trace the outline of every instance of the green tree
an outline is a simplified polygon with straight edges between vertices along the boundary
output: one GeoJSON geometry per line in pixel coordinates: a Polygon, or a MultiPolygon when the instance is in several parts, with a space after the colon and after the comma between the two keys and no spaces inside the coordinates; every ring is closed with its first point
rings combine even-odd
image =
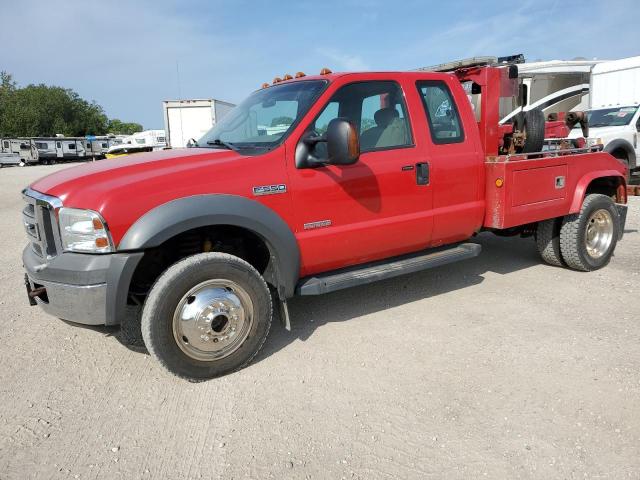
{"type": "Polygon", "coordinates": [[[113,119],[109,121],[108,129],[109,133],[115,134],[130,135],[134,133],[139,132],[143,130],[143,126],[137,123],[129,123],[123,122],[118,119],[113,119]]]}
{"type": "Polygon", "coordinates": [[[110,122],[100,105],[93,101],[89,102],[83,99],[74,90],[40,84],[19,88],[9,73],[2,71],[0,75],[0,136],[13,137],[53,136],[57,134],[68,136],[103,135],[111,131],[113,125],[117,126],[115,133],[129,134],[142,130],[142,126],[135,123],[124,123],[116,119],[110,122]]]}
{"type": "Polygon", "coordinates": [[[282,116],[273,118],[271,123],[271,127],[274,127],[280,125],[290,125],[293,123],[294,119],[290,117],[286,116],[282,116]]]}

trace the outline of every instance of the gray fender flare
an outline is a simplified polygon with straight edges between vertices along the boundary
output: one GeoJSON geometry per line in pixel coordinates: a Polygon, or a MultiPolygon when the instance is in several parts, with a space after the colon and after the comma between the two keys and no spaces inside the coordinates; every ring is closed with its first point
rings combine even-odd
{"type": "Polygon", "coordinates": [[[637,167],[635,150],[633,146],[627,140],[621,139],[615,139],[606,145],[604,149],[605,152],[610,153],[616,150],[621,149],[627,153],[627,157],[629,161],[629,168],[632,169],[637,167]]]}
{"type": "Polygon", "coordinates": [[[286,223],[276,212],[256,201],[240,196],[224,194],[211,194],[191,196],[171,201],[154,208],[138,219],[127,231],[118,246],[117,251],[138,251],[159,246],[165,241],[181,233],[199,227],[221,225],[230,225],[244,228],[256,234],[264,240],[270,252],[279,294],[285,298],[293,296],[299,275],[300,265],[300,254],[298,244],[294,234],[286,223]]]}

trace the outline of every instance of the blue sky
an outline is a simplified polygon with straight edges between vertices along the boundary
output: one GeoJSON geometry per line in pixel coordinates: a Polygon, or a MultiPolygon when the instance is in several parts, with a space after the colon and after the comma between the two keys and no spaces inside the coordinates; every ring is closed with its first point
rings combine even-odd
{"type": "Polygon", "coordinates": [[[404,70],[472,56],[524,53],[527,59],[618,58],[640,54],[639,0],[576,1],[549,0],[506,2],[497,1],[337,0],[298,1],[198,0],[109,1],[77,0],[0,0],[0,11],[5,13],[0,31],[0,69],[11,72],[20,85],[43,83],[73,88],[84,98],[97,101],[111,118],[140,122],[147,128],[163,128],[161,100],[179,98],[217,98],[237,103],[262,83],[285,73],[317,73],[324,65],[336,71],[355,70],[404,70]],[[176,62],[179,66],[181,82],[178,88],[176,62]]]}

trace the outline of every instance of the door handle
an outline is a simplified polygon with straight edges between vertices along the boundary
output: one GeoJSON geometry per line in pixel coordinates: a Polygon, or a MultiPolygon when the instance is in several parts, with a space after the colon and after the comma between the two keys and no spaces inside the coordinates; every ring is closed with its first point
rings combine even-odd
{"type": "Polygon", "coordinates": [[[421,162],[416,164],[416,183],[419,185],[428,185],[430,180],[430,173],[429,164],[426,162],[421,162]]]}

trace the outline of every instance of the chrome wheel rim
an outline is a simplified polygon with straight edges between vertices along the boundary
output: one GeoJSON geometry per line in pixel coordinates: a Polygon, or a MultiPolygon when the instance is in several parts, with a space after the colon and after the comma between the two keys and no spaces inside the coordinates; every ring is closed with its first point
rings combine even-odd
{"type": "Polygon", "coordinates": [[[240,286],[233,281],[220,279],[213,279],[201,283],[191,289],[182,297],[175,311],[173,319],[173,332],[174,338],[180,349],[190,358],[200,361],[214,361],[226,357],[238,349],[247,338],[253,322],[253,305],[249,294],[240,286]]]}
{"type": "Polygon", "coordinates": [[[605,209],[600,209],[593,213],[589,218],[586,225],[585,234],[585,238],[586,250],[590,257],[597,259],[606,254],[612,242],[614,231],[613,219],[609,211],[605,209]]]}

